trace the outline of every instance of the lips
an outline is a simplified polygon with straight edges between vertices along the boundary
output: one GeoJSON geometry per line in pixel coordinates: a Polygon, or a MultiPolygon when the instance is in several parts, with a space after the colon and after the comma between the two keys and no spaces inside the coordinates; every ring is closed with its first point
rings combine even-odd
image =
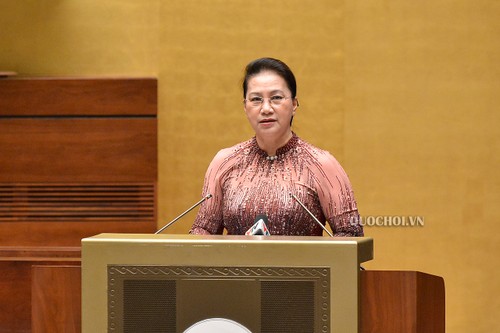
{"type": "Polygon", "coordinates": [[[277,120],[273,119],[267,118],[269,119],[264,119],[260,121],[261,124],[272,123],[276,121],[277,120]]]}

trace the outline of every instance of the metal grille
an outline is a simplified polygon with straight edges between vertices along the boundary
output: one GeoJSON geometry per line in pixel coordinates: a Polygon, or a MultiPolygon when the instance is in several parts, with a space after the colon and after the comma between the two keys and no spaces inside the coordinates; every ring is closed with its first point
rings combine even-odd
{"type": "Polygon", "coordinates": [[[124,300],[123,333],[135,333],[139,332],[146,333],[176,333],[176,286],[175,281],[169,280],[124,280],[124,300]]]}
{"type": "Polygon", "coordinates": [[[181,330],[203,319],[215,317],[231,319],[243,324],[253,332],[272,333],[297,333],[330,332],[330,269],[323,267],[244,267],[186,266],[108,265],[108,322],[109,332],[175,332],[175,327],[181,330]],[[141,323],[142,318],[147,318],[148,323],[141,323]],[[127,328],[124,327],[124,321],[128,321],[127,328]],[[172,283],[165,286],[161,283],[172,283]]]}
{"type": "Polygon", "coordinates": [[[315,331],[315,327],[314,320],[315,316],[314,287],[314,282],[310,281],[261,281],[261,333],[306,333],[315,331]]]}

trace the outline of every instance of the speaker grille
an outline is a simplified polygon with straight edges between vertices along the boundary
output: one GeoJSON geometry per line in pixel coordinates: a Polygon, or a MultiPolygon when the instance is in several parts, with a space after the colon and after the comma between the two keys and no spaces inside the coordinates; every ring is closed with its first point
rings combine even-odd
{"type": "Polygon", "coordinates": [[[314,282],[310,281],[261,281],[261,333],[289,333],[293,332],[298,333],[314,332],[315,305],[314,298],[315,293],[314,288],[314,282]]]}
{"type": "Polygon", "coordinates": [[[123,333],[135,333],[139,332],[148,333],[176,333],[176,286],[175,281],[169,280],[125,280],[123,285],[124,311],[123,333]]]}
{"type": "Polygon", "coordinates": [[[108,265],[108,333],[135,332],[181,332],[200,320],[208,318],[225,318],[234,320],[246,326],[254,333],[330,333],[330,269],[325,267],[252,267],[174,266],[108,265]]]}

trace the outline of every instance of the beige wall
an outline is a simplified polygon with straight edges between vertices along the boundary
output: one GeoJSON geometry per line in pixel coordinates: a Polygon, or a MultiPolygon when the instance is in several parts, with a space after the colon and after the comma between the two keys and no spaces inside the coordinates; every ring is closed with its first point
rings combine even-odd
{"type": "Polygon", "coordinates": [[[500,284],[498,279],[500,247],[498,227],[500,212],[499,134],[500,116],[500,3],[496,1],[382,1],[359,2],[346,5],[346,47],[345,164],[356,186],[360,206],[366,215],[422,215],[426,225],[422,228],[367,228],[367,234],[375,238],[377,260],[367,267],[416,269],[444,276],[447,289],[448,332],[489,332],[499,324],[493,313],[500,313],[500,284]]]}
{"type": "MultiPolygon", "coordinates": [[[[444,276],[447,289],[447,333],[491,332],[497,325],[495,315],[500,312],[499,253],[498,231],[500,192],[499,158],[500,88],[500,2],[493,0],[376,1],[370,0],[345,1],[339,0],[303,1],[181,0],[175,1],[146,0],[83,1],[41,0],[0,1],[0,70],[14,70],[24,76],[157,76],[159,81],[159,225],[166,223],[199,199],[206,166],[218,149],[246,139],[252,135],[242,111],[240,83],[243,68],[248,61],[261,56],[275,56],[290,64],[298,77],[300,105],[294,128],[301,137],[332,152],[343,164],[353,183],[361,212],[365,216],[419,216],[424,218],[424,227],[365,227],[366,235],[375,238],[375,260],[366,266],[370,269],[399,269],[418,270],[444,276]]],[[[179,233],[186,232],[195,216],[191,213],[170,230],[179,233]]]]}

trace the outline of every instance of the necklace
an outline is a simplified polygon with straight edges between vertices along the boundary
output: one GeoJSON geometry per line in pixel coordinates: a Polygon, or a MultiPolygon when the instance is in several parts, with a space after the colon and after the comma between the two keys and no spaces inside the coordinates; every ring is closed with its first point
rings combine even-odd
{"type": "Polygon", "coordinates": [[[266,156],[266,160],[271,161],[277,160],[278,158],[278,156],[276,155],[272,156],[266,156]]]}

